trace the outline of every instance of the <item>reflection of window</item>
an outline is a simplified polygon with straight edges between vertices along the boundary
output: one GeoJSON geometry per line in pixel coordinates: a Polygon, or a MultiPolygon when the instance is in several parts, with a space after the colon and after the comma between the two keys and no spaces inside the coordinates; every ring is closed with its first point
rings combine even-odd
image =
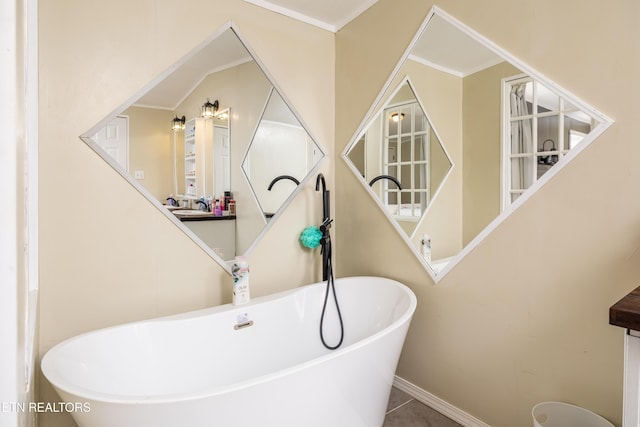
{"type": "Polygon", "coordinates": [[[591,118],[568,100],[532,78],[527,76],[504,80],[503,114],[505,126],[503,137],[503,209],[514,201],[574,147],[587,134],[591,131],[591,118]]]}
{"type": "Polygon", "coordinates": [[[401,185],[401,191],[392,181],[386,181],[382,187],[384,203],[395,217],[418,220],[422,215],[428,204],[430,183],[429,170],[429,156],[430,126],[423,111],[417,102],[399,104],[384,110],[384,140],[382,158],[385,173],[397,178],[401,185]]]}
{"type": "Polygon", "coordinates": [[[571,129],[570,128],[569,135],[569,148],[572,149],[576,147],[584,138],[586,135],[586,133],[571,129]]]}

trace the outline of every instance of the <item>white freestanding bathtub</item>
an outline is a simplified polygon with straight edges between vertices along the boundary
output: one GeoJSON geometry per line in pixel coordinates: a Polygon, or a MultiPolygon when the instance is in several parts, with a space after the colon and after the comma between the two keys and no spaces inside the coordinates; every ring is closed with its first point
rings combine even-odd
{"type": "MultiPolygon", "coordinates": [[[[335,285],[344,322],[344,342],[338,350],[325,350],[319,336],[319,322],[325,290],[323,282],[256,299],[244,306],[225,305],[178,315],[122,325],[91,332],[67,340],[50,349],[42,359],[42,371],[65,402],[73,402],[79,410],[71,412],[80,427],[381,427],[398,360],[416,304],[415,295],[405,286],[393,280],[376,277],[336,278],[335,285]]],[[[325,338],[329,344],[339,340],[339,326],[331,297],[325,320],[325,338]]]]}

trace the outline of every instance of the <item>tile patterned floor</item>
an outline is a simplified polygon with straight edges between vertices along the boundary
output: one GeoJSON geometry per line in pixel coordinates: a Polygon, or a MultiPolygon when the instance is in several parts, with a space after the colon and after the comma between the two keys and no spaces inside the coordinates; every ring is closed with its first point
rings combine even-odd
{"type": "Polygon", "coordinates": [[[383,427],[460,427],[462,426],[436,411],[416,400],[407,394],[394,387],[392,390],[387,409],[387,413],[383,427]]]}

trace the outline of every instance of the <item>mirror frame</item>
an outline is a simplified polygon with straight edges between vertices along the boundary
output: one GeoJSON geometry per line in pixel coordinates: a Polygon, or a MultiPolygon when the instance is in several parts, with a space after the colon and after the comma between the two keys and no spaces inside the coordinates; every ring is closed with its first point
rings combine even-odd
{"type": "MultiPolygon", "coordinates": [[[[608,128],[614,121],[542,74],[504,49],[450,15],[438,6],[433,6],[414,35],[392,72],[384,84],[347,145],[341,155],[342,159],[356,176],[359,182],[363,183],[359,173],[348,157],[348,154],[358,141],[359,137],[366,131],[369,123],[384,106],[382,102],[392,97],[391,85],[398,76],[403,66],[434,16],[442,18],[457,29],[533,78],[553,89],[560,95],[569,100],[578,107],[598,119],[598,123],[577,147],[571,150],[552,168],[523,193],[518,199],[503,210],[481,231],[449,261],[447,265],[438,272],[426,261],[418,249],[406,234],[387,212],[383,205],[372,192],[365,183],[368,192],[376,201],[391,224],[399,233],[407,245],[429,274],[436,284],[463,259],[472,251],[495,229],[570,162],[608,128]]],[[[503,120],[499,124],[502,130],[506,127],[503,120]]],[[[446,141],[441,140],[441,143],[446,151],[446,141]]],[[[416,100],[420,95],[416,93],[416,100]]]]}
{"type": "MultiPolygon", "coordinates": [[[[320,149],[321,157],[318,161],[309,171],[296,187],[287,197],[283,202],[282,206],[288,205],[296,193],[296,191],[314,175],[321,161],[325,159],[326,153],[323,148],[319,145],[314,137],[310,134],[298,115],[290,106],[286,99],[282,95],[273,84],[262,109],[260,117],[252,134],[251,139],[244,152],[240,166],[242,174],[249,185],[254,203],[258,206],[261,213],[263,221],[267,224],[281,215],[281,209],[277,210],[274,215],[268,218],[259,200],[248,173],[244,165],[249,158],[250,152],[259,129],[274,93],[278,95],[285,103],[289,108],[292,114],[301,125],[309,137],[313,142],[314,146],[320,149]]],[[[250,248],[254,247],[252,242],[250,248]]]]}
{"type": "MultiPolygon", "coordinates": [[[[249,45],[233,21],[228,21],[209,36],[190,50],[148,83],[128,98],[107,116],[79,137],[85,143],[135,189],[143,196],[188,237],[206,253],[222,268],[230,275],[232,260],[228,261],[223,259],[199,237],[166,208],[160,201],[128,172],[121,167],[117,162],[92,140],[92,136],[124,111],[190,59],[228,30],[232,31],[256,63],[273,88],[280,96],[321,152],[321,157],[305,177],[284,202],[270,221],[265,221],[265,225],[242,255],[248,256],[262,238],[273,225],[301,190],[304,184],[310,180],[327,156],[326,151],[309,130],[308,126],[301,118],[257,54],[249,45]]],[[[252,134],[254,134],[259,124],[259,120],[252,134]]],[[[230,135],[233,129],[230,121],[230,135]]],[[[250,140],[247,145],[247,151],[251,144],[250,140]]],[[[242,169],[242,161],[237,165],[242,169]]],[[[247,183],[251,188],[251,184],[247,179],[247,183]]],[[[265,104],[269,101],[267,97],[265,104]]]]}
{"type": "Polygon", "coordinates": [[[420,218],[416,223],[410,235],[403,230],[399,224],[393,219],[391,215],[387,215],[391,220],[397,230],[405,236],[410,243],[415,234],[424,220],[432,205],[440,193],[443,186],[450,176],[456,166],[450,155],[430,117],[429,113],[425,108],[423,103],[416,91],[410,76],[406,75],[400,80],[395,88],[389,95],[385,104],[380,106],[369,119],[364,126],[363,130],[355,137],[355,142],[349,145],[347,150],[343,154],[347,163],[350,168],[358,177],[369,193],[383,211],[388,212],[385,205],[375,192],[372,187],[368,185],[366,178],[362,176],[360,172],[350,159],[349,154],[359,141],[368,131],[371,126],[387,106],[390,100],[394,98],[404,85],[408,85],[421,109],[430,125],[432,130],[441,146],[450,165],[442,180],[439,184],[420,218]]]}

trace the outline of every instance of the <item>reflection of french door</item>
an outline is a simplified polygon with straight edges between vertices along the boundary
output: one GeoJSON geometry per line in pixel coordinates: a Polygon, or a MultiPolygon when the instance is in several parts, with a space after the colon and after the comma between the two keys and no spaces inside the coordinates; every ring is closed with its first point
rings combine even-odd
{"type": "Polygon", "coordinates": [[[385,173],[398,179],[402,186],[401,190],[387,181],[382,186],[385,201],[387,206],[396,205],[392,210],[397,217],[412,218],[420,218],[428,205],[430,185],[429,178],[429,144],[430,126],[418,102],[410,102],[388,108],[384,112],[384,149],[386,156],[383,160],[383,169],[385,173]]]}
{"type": "Polygon", "coordinates": [[[228,127],[216,126],[214,124],[213,139],[213,154],[214,190],[214,198],[223,195],[225,191],[230,191],[231,188],[230,183],[230,150],[229,131],[228,127]]]}
{"type": "Polygon", "coordinates": [[[129,171],[129,119],[125,116],[118,116],[93,135],[92,140],[110,156],[127,172],[129,171]]]}

